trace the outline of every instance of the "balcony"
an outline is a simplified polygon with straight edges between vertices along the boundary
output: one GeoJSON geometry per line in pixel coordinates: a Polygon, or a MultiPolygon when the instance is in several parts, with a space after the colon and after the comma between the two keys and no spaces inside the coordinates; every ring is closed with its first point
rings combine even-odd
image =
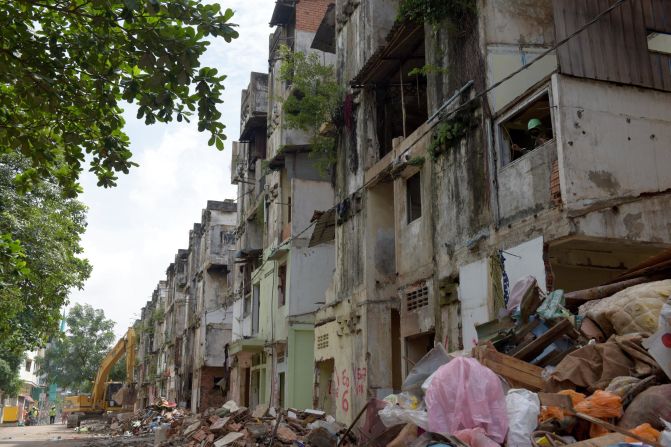
{"type": "Polygon", "coordinates": [[[241,104],[241,113],[240,120],[241,124],[240,133],[240,141],[248,140],[252,131],[257,128],[266,126],[266,121],[268,102],[268,75],[264,73],[251,72],[250,82],[247,88],[242,91],[241,104]]]}

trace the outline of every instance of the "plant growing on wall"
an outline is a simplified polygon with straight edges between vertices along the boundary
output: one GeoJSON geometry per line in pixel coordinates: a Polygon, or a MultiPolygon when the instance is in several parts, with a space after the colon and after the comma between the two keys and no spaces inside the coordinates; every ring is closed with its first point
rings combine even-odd
{"type": "Polygon", "coordinates": [[[287,127],[307,131],[311,137],[311,144],[310,153],[316,160],[317,167],[323,172],[327,172],[336,162],[336,137],[330,132],[326,132],[322,130],[330,125],[337,125],[340,120],[344,91],[337,82],[333,66],[322,64],[317,53],[305,54],[301,52],[293,52],[286,46],[281,46],[280,51],[280,56],[282,60],[280,67],[280,79],[291,84],[290,92],[286,98],[279,98],[283,105],[284,119],[287,127]]]}
{"type": "Polygon", "coordinates": [[[441,121],[435,128],[428,148],[428,152],[434,161],[443,153],[449,149],[456,146],[476,124],[475,115],[475,107],[471,105],[457,112],[448,118],[441,121]]]}
{"type": "Polygon", "coordinates": [[[417,22],[427,22],[435,27],[445,20],[449,20],[452,24],[457,26],[466,18],[472,16],[476,13],[477,9],[475,0],[402,0],[399,9],[399,19],[406,19],[417,22]]]}

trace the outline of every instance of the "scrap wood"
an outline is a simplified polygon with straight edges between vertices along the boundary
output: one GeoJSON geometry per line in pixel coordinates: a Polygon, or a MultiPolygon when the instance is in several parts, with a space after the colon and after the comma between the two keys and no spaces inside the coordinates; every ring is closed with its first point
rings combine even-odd
{"type": "Polygon", "coordinates": [[[370,402],[371,401],[367,401],[366,403],[359,412],[347,429],[340,440],[337,445],[337,447],[340,447],[351,431],[366,410],[370,402]]]}
{"type": "Polygon", "coordinates": [[[647,259],[641,263],[630,269],[625,272],[606,284],[614,283],[630,277],[643,276],[643,272],[649,272],[663,269],[668,267],[671,260],[671,249],[667,249],[658,254],[647,259]]]}
{"type": "Polygon", "coordinates": [[[498,352],[493,347],[485,345],[481,345],[473,348],[473,355],[479,362],[493,371],[497,374],[507,379],[512,385],[526,388],[532,391],[538,391],[544,389],[546,383],[542,376],[543,369],[537,366],[498,352]]]}
{"type": "Polygon", "coordinates": [[[613,283],[576,291],[570,292],[564,294],[565,304],[566,307],[572,310],[577,310],[578,307],[588,301],[590,301],[605,298],[614,294],[631,286],[650,281],[649,278],[643,277],[639,277],[613,283]]]}
{"type": "Polygon", "coordinates": [[[571,330],[573,327],[571,323],[567,318],[563,318],[557,323],[544,333],[531,342],[524,346],[520,347],[517,351],[512,353],[515,358],[528,361],[532,360],[542,353],[548,345],[552,343],[557,339],[571,330]]]}

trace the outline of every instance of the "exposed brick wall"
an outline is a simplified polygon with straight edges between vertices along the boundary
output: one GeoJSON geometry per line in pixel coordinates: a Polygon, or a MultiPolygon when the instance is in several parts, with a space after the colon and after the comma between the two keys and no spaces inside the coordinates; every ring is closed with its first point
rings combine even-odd
{"type": "Polygon", "coordinates": [[[560,186],[560,181],[558,165],[558,161],[556,160],[552,163],[551,180],[550,185],[551,199],[554,206],[559,206],[562,204],[562,200],[560,186]]]}
{"type": "Polygon", "coordinates": [[[210,407],[220,408],[228,399],[222,392],[220,387],[215,386],[215,377],[218,378],[224,377],[225,372],[225,368],[221,367],[204,367],[201,372],[200,395],[200,403],[198,411],[203,411],[210,407]]]}
{"type": "Polygon", "coordinates": [[[298,30],[310,32],[316,32],[321,22],[327,8],[330,3],[335,3],[335,0],[299,0],[296,5],[296,29],[298,30]]]}

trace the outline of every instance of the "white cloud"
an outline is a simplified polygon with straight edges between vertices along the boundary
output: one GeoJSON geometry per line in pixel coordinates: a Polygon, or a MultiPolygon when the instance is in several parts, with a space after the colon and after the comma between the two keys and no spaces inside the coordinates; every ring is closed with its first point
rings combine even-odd
{"type": "Polygon", "coordinates": [[[178,249],[187,247],[189,229],[200,219],[207,200],[220,200],[236,197],[236,189],[230,183],[230,142],[238,138],[239,129],[240,91],[248,85],[250,71],[267,71],[269,22],[274,4],[273,0],[235,0],[220,2],[223,8],[232,8],[236,13],[232,21],[239,24],[240,37],[229,44],[222,40],[211,43],[202,63],[215,67],[228,76],[225,82],[224,103],[221,109],[228,139],[223,153],[207,145],[207,135],[198,132],[194,124],[176,123],[148,127],[136,119],[134,107],[126,105],[126,129],[132,141],[133,159],[141,165],[131,170],[130,175],[120,176],[118,187],[107,190],[97,187],[90,174],[83,179],[84,192],[82,199],[89,207],[88,228],[83,240],[85,255],[93,265],[93,272],[83,291],[72,291],[72,302],[88,303],[104,310],[106,315],[117,322],[116,333],[121,335],[150,297],[158,281],[165,278],[165,271],[178,249]]]}

